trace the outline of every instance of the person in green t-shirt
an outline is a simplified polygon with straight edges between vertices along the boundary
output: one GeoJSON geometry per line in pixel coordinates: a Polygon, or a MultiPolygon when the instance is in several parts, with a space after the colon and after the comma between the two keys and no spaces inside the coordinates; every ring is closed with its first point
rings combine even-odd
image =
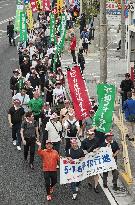
{"type": "Polygon", "coordinates": [[[28,104],[28,105],[34,116],[34,118],[36,121],[40,121],[39,120],[41,114],[42,108],[44,106],[44,102],[43,101],[40,97],[39,91],[38,93],[37,90],[34,94],[33,99],[30,100],[28,104]]]}

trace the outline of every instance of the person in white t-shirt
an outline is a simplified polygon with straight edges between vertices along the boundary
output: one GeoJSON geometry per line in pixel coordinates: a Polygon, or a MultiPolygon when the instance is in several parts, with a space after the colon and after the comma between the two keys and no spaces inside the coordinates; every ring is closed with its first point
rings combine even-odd
{"type": "Polygon", "coordinates": [[[53,144],[54,149],[59,153],[60,148],[60,144],[62,133],[62,126],[60,122],[58,120],[58,115],[55,113],[53,113],[50,118],[49,122],[47,122],[45,130],[46,131],[48,132],[46,133],[48,136],[48,140],[50,140],[53,144]]]}
{"type": "Polygon", "coordinates": [[[12,99],[15,100],[16,99],[20,100],[21,104],[21,105],[24,109],[25,112],[28,112],[29,111],[28,104],[30,100],[29,95],[26,94],[26,90],[23,88],[21,91],[21,93],[16,93],[18,94],[14,95],[12,99]]]}
{"type": "Polygon", "coordinates": [[[65,89],[58,80],[55,85],[56,85],[55,89],[53,91],[53,103],[56,104],[60,98],[63,98],[63,102],[64,102],[64,98],[66,98],[66,93],[65,89]]]}

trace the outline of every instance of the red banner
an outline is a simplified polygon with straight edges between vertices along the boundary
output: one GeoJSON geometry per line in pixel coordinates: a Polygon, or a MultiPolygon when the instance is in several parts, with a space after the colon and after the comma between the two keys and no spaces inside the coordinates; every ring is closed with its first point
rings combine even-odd
{"type": "Polygon", "coordinates": [[[90,112],[89,112],[92,108],[91,109],[91,104],[89,99],[88,94],[85,83],[83,79],[81,74],[80,69],[78,66],[74,66],[73,68],[67,71],[67,75],[68,83],[72,100],[73,102],[76,117],[79,121],[80,120],[86,119],[85,118],[90,116],[90,112]]]}
{"type": "Polygon", "coordinates": [[[50,11],[50,0],[44,0],[42,1],[43,11],[50,11]]]}
{"type": "Polygon", "coordinates": [[[33,13],[37,12],[38,11],[37,8],[36,0],[30,0],[31,8],[33,13]]]}

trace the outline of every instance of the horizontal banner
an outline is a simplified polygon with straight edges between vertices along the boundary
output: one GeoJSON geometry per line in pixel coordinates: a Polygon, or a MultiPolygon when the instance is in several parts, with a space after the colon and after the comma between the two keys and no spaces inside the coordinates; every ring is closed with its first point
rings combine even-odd
{"type": "Polygon", "coordinates": [[[65,184],[73,182],[78,182],[83,180],[91,176],[116,169],[117,169],[117,166],[115,160],[112,155],[112,151],[110,147],[102,147],[96,152],[98,153],[90,153],[85,156],[82,160],[73,160],[69,162],[70,161],[66,158],[61,158],[60,161],[60,184],[65,184]]]}

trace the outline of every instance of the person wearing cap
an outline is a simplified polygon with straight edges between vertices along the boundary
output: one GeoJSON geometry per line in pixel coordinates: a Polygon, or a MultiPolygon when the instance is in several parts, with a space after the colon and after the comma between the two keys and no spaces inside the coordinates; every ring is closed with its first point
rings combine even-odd
{"type": "Polygon", "coordinates": [[[38,125],[36,121],[34,121],[34,117],[32,113],[33,112],[27,112],[25,115],[25,119],[22,123],[21,127],[21,131],[20,131],[23,144],[24,144],[24,160],[27,161],[28,153],[30,147],[30,159],[29,164],[31,169],[34,169],[34,164],[33,166],[35,151],[35,147],[36,139],[38,142],[39,138],[38,125]]]}
{"type": "MultiPolygon", "coordinates": [[[[114,159],[115,159],[115,160],[117,164],[117,156],[120,150],[118,143],[117,144],[116,140],[113,139],[113,135],[114,136],[112,132],[108,133],[106,133],[105,136],[106,137],[105,141],[102,145],[102,147],[107,147],[107,146],[111,147],[114,159]]],[[[112,182],[113,184],[113,188],[115,191],[119,190],[119,187],[117,186],[118,174],[118,169],[117,171],[116,169],[112,171],[113,178],[112,182]]],[[[108,188],[107,184],[108,172],[104,172],[103,175],[103,184],[104,188],[108,188]]]]}
{"type": "Polygon", "coordinates": [[[80,128],[79,121],[75,118],[75,114],[74,111],[70,111],[69,113],[68,111],[68,119],[66,120],[65,121],[63,125],[64,129],[66,130],[66,134],[65,136],[66,142],[65,151],[67,152],[70,148],[71,147],[70,140],[73,138],[77,138],[77,134],[78,136],[80,132],[80,128]]]}
{"type": "Polygon", "coordinates": [[[91,111],[90,109],[90,116],[86,118],[82,121],[82,126],[83,124],[82,129],[83,136],[84,136],[86,131],[86,134],[89,129],[92,129],[93,125],[92,127],[93,123],[93,117],[95,113],[96,112],[92,109],[91,111]]]}
{"type": "Polygon", "coordinates": [[[39,92],[37,91],[35,91],[33,95],[33,99],[30,100],[28,104],[28,105],[34,116],[34,118],[38,123],[39,121],[40,116],[41,118],[41,112],[44,105],[44,103],[41,97],[40,96],[39,92]]]}
{"type": "Polygon", "coordinates": [[[12,128],[12,133],[13,145],[17,145],[17,148],[20,152],[21,148],[21,137],[20,133],[21,125],[24,114],[25,114],[24,109],[25,108],[21,107],[21,101],[18,99],[14,99],[13,106],[9,109],[8,113],[8,117],[9,127],[12,128]]]}
{"type": "Polygon", "coordinates": [[[76,46],[76,38],[74,33],[71,33],[70,47],[71,54],[73,59],[73,64],[77,64],[75,52],[76,46]]]}
{"type": "Polygon", "coordinates": [[[32,86],[31,85],[30,81],[25,81],[24,89],[26,90],[26,94],[29,96],[30,100],[33,99],[33,93],[34,91],[32,86]]]}
{"type": "MultiPolygon", "coordinates": [[[[73,160],[71,159],[83,159],[81,158],[85,157],[85,155],[82,149],[80,147],[79,149],[78,143],[76,139],[72,139],[70,142],[71,144],[71,148],[67,150],[66,156],[70,162],[71,161],[73,160]]],[[[77,197],[77,194],[79,190],[79,188],[80,182],[72,182],[71,185],[71,189],[73,196],[72,194],[72,198],[74,201],[77,197]]]]}
{"type": "Polygon", "coordinates": [[[17,86],[18,78],[20,73],[18,69],[14,70],[13,73],[14,74],[10,79],[10,88],[12,92],[12,97],[16,94],[17,90],[17,86]]]}
{"type": "MultiPolygon", "coordinates": [[[[86,153],[95,152],[97,151],[99,147],[98,144],[97,139],[95,137],[95,132],[93,130],[89,129],[86,134],[87,136],[88,137],[81,142],[81,147],[86,153]]],[[[97,193],[99,193],[98,183],[99,179],[99,176],[98,175],[94,175],[92,178],[94,178],[95,185],[94,186],[94,191],[97,193]]],[[[90,181],[88,184],[90,189],[92,188],[92,185],[90,181]]],[[[91,182],[91,177],[90,176],[90,180],[91,182]]]]}
{"type": "Polygon", "coordinates": [[[122,107],[124,102],[125,101],[127,100],[127,92],[129,92],[133,91],[134,93],[134,86],[133,82],[130,78],[130,74],[128,73],[126,73],[125,76],[125,80],[122,80],[122,81],[120,85],[120,90],[121,88],[120,92],[122,97],[122,107]]]}
{"type": "Polygon", "coordinates": [[[19,99],[21,103],[22,108],[23,107],[25,112],[28,112],[28,104],[30,100],[29,96],[26,94],[26,92],[25,88],[22,88],[21,92],[19,93],[18,93],[12,97],[13,101],[15,99],[19,99]]]}
{"type": "Polygon", "coordinates": [[[42,158],[43,170],[45,182],[45,184],[47,195],[47,201],[51,201],[52,199],[51,193],[52,194],[54,190],[54,186],[56,185],[57,181],[57,164],[59,160],[59,156],[58,152],[54,149],[53,148],[53,143],[49,140],[47,140],[46,143],[46,149],[42,150],[41,148],[41,144],[42,143],[38,142],[37,143],[39,147],[38,148],[37,154],[42,158]]]}
{"type": "Polygon", "coordinates": [[[64,73],[63,75],[62,68],[60,67],[58,67],[56,73],[56,80],[59,81],[60,81],[61,85],[63,85],[64,87],[65,82],[64,73]]]}
{"type": "Polygon", "coordinates": [[[53,142],[53,146],[55,150],[59,153],[60,149],[60,145],[62,134],[62,126],[60,122],[58,120],[59,115],[58,117],[57,113],[54,112],[51,116],[49,122],[47,122],[45,130],[46,132],[47,137],[46,138],[48,137],[49,140],[53,142]]]}

